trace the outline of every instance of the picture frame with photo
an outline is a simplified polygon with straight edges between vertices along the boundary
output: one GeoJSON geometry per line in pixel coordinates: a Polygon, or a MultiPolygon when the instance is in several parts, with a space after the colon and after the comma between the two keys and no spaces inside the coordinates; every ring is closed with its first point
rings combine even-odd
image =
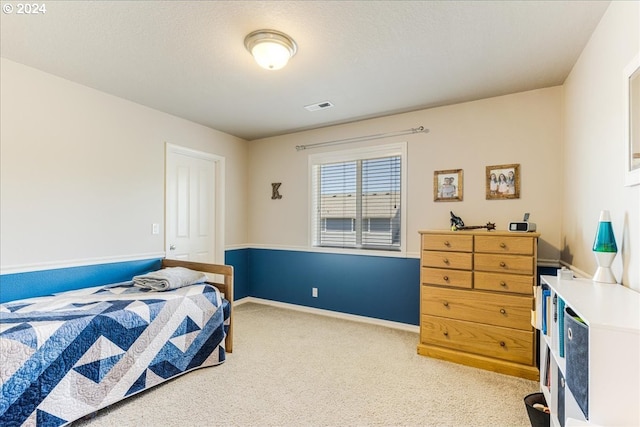
{"type": "Polygon", "coordinates": [[[625,186],[631,186],[640,184],[640,53],[624,68],[624,101],[625,108],[624,115],[625,123],[624,127],[625,155],[625,186]]]}
{"type": "Polygon", "coordinates": [[[463,169],[454,169],[452,170],[444,170],[434,171],[434,181],[433,185],[434,199],[435,202],[440,202],[463,201],[463,169]]]}
{"type": "Polygon", "coordinates": [[[520,164],[506,164],[504,165],[486,166],[486,200],[515,199],[520,198],[520,164]]]}

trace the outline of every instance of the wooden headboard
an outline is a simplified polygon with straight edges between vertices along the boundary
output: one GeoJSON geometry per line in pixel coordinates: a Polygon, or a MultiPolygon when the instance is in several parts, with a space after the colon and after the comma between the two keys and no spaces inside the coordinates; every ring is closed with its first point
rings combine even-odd
{"type": "Polygon", "coordinates": [[[227,335],[225,341],[225,351],[231,353],[233,349],[233,317],[234,313],[233,306],[233,266],[212,264],[187,261],[168,259],[162,259],[162,268],[171,267],[182,267],[201,272],[215,274],[223,276],[223,283],[211,282],[207,282],[217,287],[231,306],[230,317],[230,321],[227,335]]]}

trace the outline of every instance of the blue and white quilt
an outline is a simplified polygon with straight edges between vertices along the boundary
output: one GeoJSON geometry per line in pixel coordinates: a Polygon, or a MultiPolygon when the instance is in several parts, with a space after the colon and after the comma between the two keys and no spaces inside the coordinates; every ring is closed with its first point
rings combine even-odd
{"type": "Polygon", "coordinates": [[[197,368],[221,364],[225,359],[224,343],[230,315],[230,306],[215,287],[204,283],[161,292],[138,288],[129,282],[68,292],[55,295],[0,304],[0,426],[57,426],[66,424],[136,393],[197,368]]]}

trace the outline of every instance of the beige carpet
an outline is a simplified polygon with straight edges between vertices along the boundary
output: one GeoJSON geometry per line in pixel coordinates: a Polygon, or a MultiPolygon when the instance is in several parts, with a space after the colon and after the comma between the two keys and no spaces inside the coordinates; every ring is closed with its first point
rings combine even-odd
{"type": "Polygon", "coordinates": [[[87,426],[345,426],[530,426],[522,397],[538,390],[538,383],[416,355],[417,334],[405,331],[247,302],[235,308],[234,350],[223,365],[197,370],[100,411],[94,418],[75,422],[74,427],[87,426]]]}

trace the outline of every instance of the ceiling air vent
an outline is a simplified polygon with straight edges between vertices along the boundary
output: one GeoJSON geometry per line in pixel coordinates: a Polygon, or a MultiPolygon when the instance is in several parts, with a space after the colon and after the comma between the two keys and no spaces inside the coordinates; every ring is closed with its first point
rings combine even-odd
{"type": "Polygon", "coordinates": [[[305,106],[304,108],[309,111],[316,111],[325,109],[330,108],[334,106],[331,102],[327,101],[323,101],[323,102],[305,106]]]}

